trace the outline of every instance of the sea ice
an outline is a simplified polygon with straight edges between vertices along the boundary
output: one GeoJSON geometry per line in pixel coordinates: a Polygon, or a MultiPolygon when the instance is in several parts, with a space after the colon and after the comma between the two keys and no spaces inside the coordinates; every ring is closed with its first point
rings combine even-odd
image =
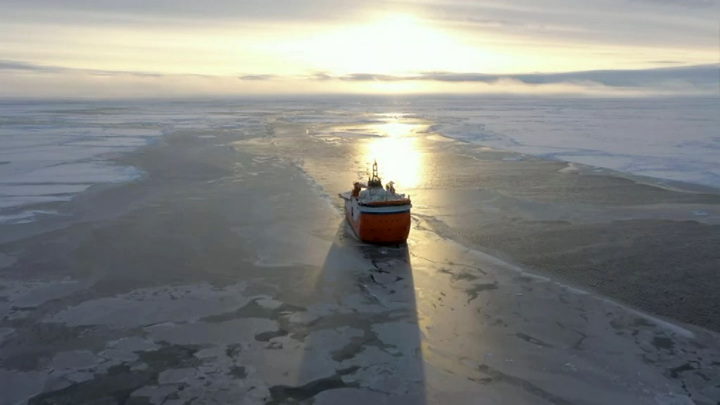
{"type": "Polygon", "coordinates": [[[444,109],[435,111],[430,108],[432,101],[415,104],[426,111],[420,114],[435,121],[434,131],[456,139],[549,158],[607,168],[622,172],[720,187],[720,137],[716,136],[720,124],[720,100],[716,98],[644,99],[577,99],[529,97],[522,99],[465,100],[462,105],[449,98],[444,109]]]}
{"type": "Polygon", "coordinates": [[[74,326],[83,325],[105,325],[115,328],[127,328],[153,325],[159,322],[188,322],[207,316],[235,310],[250,302],[251,298],[244,296],[245,284],[239,283],[219,289],[207,284],[138,289],[127,294],[87,301],[45,318],[44,322],[59,322],[74,326]]]}

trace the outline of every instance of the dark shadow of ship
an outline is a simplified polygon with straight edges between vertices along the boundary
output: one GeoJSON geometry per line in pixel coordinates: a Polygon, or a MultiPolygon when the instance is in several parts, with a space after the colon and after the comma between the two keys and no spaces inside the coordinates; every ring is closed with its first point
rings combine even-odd
{"type": "Polygon", "coordinates": [[[311,292],[322,302],[326,302],[333,308],[308,324],[303,356],[298,374],[302,385],[295,386],[277,385],[270,388],[271,398],[270,403],[296,403],[391,404],[425,404],[425,379],[412,266],[407,245],[379,246],[363,244],[356,238],[347,222],[343,220],[311,292]],[[341,333],[334,335],[333,341],[317,338],[325,331],[353,331],[350,335],[341,333]],[[324,371],[331,360],[336,373],[318,378],[318,364],[324,371]]]}

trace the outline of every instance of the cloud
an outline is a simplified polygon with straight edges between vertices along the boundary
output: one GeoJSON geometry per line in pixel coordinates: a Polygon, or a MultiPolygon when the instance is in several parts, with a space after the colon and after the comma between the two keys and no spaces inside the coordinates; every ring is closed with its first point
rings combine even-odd
{"type": "Polygon", "coordinates": [[[718,5],[718,0],[632,0],[630,1],[637,2],[649,3],[653,4],[691,8],[705,8],[712,7],[718,5]]]}
{"type": "Polygon", "coordinates": [[[257,81],[262,81],[278,79],[279,77],[278,75],[270,74],[253,74],[249,75],[244,75],[239,77],[240,80],[257,81]]]}
{"type": "Polygon", "coordinates": [[[69,70],[62,67],[54,66],[50,66],[34,64],[26,62],[19,61],[5,60],[0,60],[0,72],[5,71],[9,71],[20,72],[24,71],[35,72],[43,72],[54,73],[61,72],[69,70]]]}
{"type": "Polygon", "coordinates": [[[666,65],[679,65],[683,64],[683,62],[678,60],[657,60],[653,61],[648,61],[649,64],[666,65]]]}
{"type": "Polygon", "coordinates": [[[700,46],[717,48],[717,16],[720,11],[720,0],[587,0],[579,1],[557,0],[515,0],[511,2],[492,1],[474,2],[452,1],[431,2],[424,7],[424,18],[436,21],[449,29],[462,29],[473,32],[484,32],[493,36],[503,34],[524,39],[529,43],[538,43],[545,40],[561,43],[600,44],[620,46],[635,46],[686,47],[695,48],[700,46]]]}
{"type": "Polygon", "coordinates": [[[333,75],[323,72],[313,74],[308,78],[316,80],[333,80],[359,82],[375,81],[386,82],[409,81],[428,81],[461,83],[472,82],[493,84],[504,80],[510,80],[529,85],[561,84],[572,83],[594,83],[609,87],[654,87],[669,83],[686,83],[701,89],[718,88],[720,77],[720,64],[632,70],[602,70],[555,73],[503,74],[468,73],[446,72],[424,72],[406,75],[393,75],[366,73],[355,73],[344,75],[333,75]]]}
{"type": "MultiPolygon", "coordinates": [[[[29,73],[68,73],[85,74],[95,76],[122,76],[153,77],[158,78],[174,75],[153,72],[135,71],[110,70],[94,69],[86,69],[74,68],[50,65],[36,64],[22,61],[4,60],[0,60],[0,73],[4,72],[29,73]]],[[[210,77],[206,75],[192,74],[179,74],[174,76],[210,77]]]]}
{"type": "Polygon", "coordinates": [[[255,73],[239,77],[241,83],[280,81],[278,74],[298,74],[317,69],[315,80],[398,82],[405,78],[377,73],[425,70],[510,71],[532,65],[539,70],[617,68],[673,65],[647,62],[653,60],[676,60],[682,65],[714,62],[717,58],[717,24],[718,0],[493,0],[365,0],[217,0],[208,4],[194,0],[8,0],[0,16],[1,60],[32,60],[36,65],[7,64],[0,69],[29,72],[57,72],[58,67],[50,65],[63,61],[97,76],[174,74],[180,72],[236,76],[244,72],[255,73]],[[345,34],[372,30],[397,16],[405,16],[418,28],[415,37],[427,37],[438,42],[408,39],[409,48],[395,47],[413,57],[407,58],[387,52],[391,59],[384,70],[374,61],[373,44],[383,41],[370,35],[341,40],[345,34]],[[354,72],[341,79],[325,72],[354,72]],[[114,68],[147,72],[118,72],[114,68]]]}
{"type": "Polygon", "coordinates": [[[413,76],[403,76],[382,74],[364,73],[354,73],[349,75],[338,76],[337,79],[347,81],[393,81],[416,80],[424,80],[413,76]]]}
{"type": "Polygon", "coordinates": [[[232,20],[237,21],[272,21],[341,19],[361,10],[367,9],[368,5],[352,0],[239,0],[215,0],[210,3],[200,2],[193,0],[122,0],[96,0],[92,1],[80,0],[24,0],[20,1],[10,1],[4,11],[20,11],[26,18],[39,19],[51,19],[58,23],[77,23],[100,22],[115,24],[134,24],[140,22],[156,21],[154,23],[173,21],[179,24],[197,23],[201,24],[232,20]]]}
{"type": "Polygon", "coordinates": [[[331,80],[335,78],[332,74],[325,72],[316,72],[312,74],[311,78],[317,80],[331,80]]]}
{"type": "MultiPolygon", "coordinates": [[[[591,82],[610,87],[644,87],[653,86],[667,82],[684,82],[699,87],[717,86],[720,79],[720,63],[703,65],[654,68],[650,69],[600,70],[552,73],[492,74],[477,72],[420,72],[403,75],[382,74],[366,72],[359,72],[339,75],[326,72],[315,72],[306,76],[284,76],[273,74],[247,74],[237,78],[244,81],[309,80],[314,81],[381,82],[416,81],[430,81],[454,83],[474,82],[490,84],[505,80],[510,80],[529,85],[555,84],[585,82],[591,82]]],[[[61,66],[36,64],[24,61],[0,60],[0,72],[31,73],[66,73],[85,74],[93,76],[130,76],[156,78],[173,76],[180,77],[216,77],[210,75],[188,74],[167,74],[139,71],[124,71],[70,68],[61,66]]],[[[679,61],[655,61],[659,64],[675,64],[679,61]]]]}
{"type": "MultiPolygon", "coordinates": [[[[253,75],[240,76],[246,80],[263,81],[330,82],[363,83],[436,83],[445,86],[455,86],[459,90],[467,91],[467,85],[478,84],[493,86],[497,89],[514,87],[514,91],[541,89],[570,89],[574,92],[582,91],[583,88],[596,93],[600,90],[607,93],[620,92],[636,94],[717,94],[720,90],[720,64],[670,67],[630,70],[602,70],[550,73],[492,74],[473,72],[420,72],[401,75],[380,74],[365,72],[345,74],[334,74],[327,72],[316,72],[303,76],[253,75]]],[[[675,63],[675,61],[660,61],[657,63],[675,63]]],[[[485,85],[484,90],[491,89],[485,85]]]]}
{"type": "Polygon", "coordinates": [[[538,92],[604,94],[645,94],[686,95],[717,94],[720,90],[720,64],[670,67],[634,70],[602,70],[550,73],[492,74],[477,72],[459,72],[437,71],[408,73],[403,75],[362,72],[339,74],[323,71],[315,72],[305,75],[249,74],[237,76],[182,74],[164,74],[140,71],[120,71],[70,68],[61,66],[36,64],[18,60],[0,60],[0,82],[6,91],[5,96],[41,95],[53,93],[59,95],[143,96],[221,94],[277,94],[305,92],[312,93],[335,92],[364,92],[374,88],[417,89],[440,89],[444,92],[495,92],[534,93],[538,92]]]}
{"type": "Polygon", "coordinates": [[[660,44],[694,42],[717,38],[717,15],[706,10],[711,7],[720,12],[720,2],[716,0],[516,0],[509,2],[498,0],[471,2],[464,0],[427,0],[419,1],[397,0],[241,0],[217,0],[208,4],[194,0],[94,0],[25,0],[7,2],[2,11],[8,23],[33,24],[65,24],[79,26],[142,28],[207,28],[220,25],[283,24],[353,23],[383,14],[410,14],[424,19],[445,22],[450,28],[473,25],[477,28],[490,28],[512,34],[532,34],[555,38],[574,32],[567,40],[590,39],[597,41],[622,44],[635,41],[660,44]]]}

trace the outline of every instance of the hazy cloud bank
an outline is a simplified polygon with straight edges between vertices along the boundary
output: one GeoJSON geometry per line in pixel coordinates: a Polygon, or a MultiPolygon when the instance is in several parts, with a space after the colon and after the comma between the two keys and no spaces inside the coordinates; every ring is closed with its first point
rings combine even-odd
{"type": "Polygon", "coordinates": [[[361,72],[340,75],[327,72],[316,72],[305,75],[250,74],[238,76],[221,76],[190,74],[165,74],[153,72],[80,69],[10,60],[0,60],[0,87],[4,89],[2,97],[110,97],[114,96],[135,97],[186,95],[240,95],[245,94],[332,93],[411,92],[486,93],[536,93],[626,95],[720,95],[720,64],[632,70],[604,70],[552,73],[510,74],[491,74],[471,72],[421,72],[404,75],[381,74],[361,72]]]}
{"type": "MultiPolygon", "coordinates": [[[[683,84],[690,86],[699,92],[718,91],[720,84],[720,64],[704,65],[634,70],[604,70],[552,73],[510,74],[461,73],[455,72],[427,72],[405,75],[394,75],[367,73],[355,73],[343,75],[335,75],[324,72],[317,72],[303,79],[325,81],[331,80],[357,82],[369,82],[429,81],[458,83],[476,82],[490,84],[506,81],[513,81],[528,85],[593,83],[609,87],[646,88],[651,89],[683,84]]],[[[275,75],[247,75],[240,76],[240,80],[277,80],[282,78],[275,75]]]]}

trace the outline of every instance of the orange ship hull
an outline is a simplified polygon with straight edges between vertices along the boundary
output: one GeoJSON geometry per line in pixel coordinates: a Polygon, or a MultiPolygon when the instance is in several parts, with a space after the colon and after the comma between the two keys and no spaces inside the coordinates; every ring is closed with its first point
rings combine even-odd
{"type": "Polygon", "coordinates": [[[399,205],[383,205],[369,206],[359,204],[356,198],[352,197],[345,200],[345,209],[346,217],[359,239],[365,243],[384,244],[393,244],[402,243],[406,241],[409,235],[411,223],[410,209],[411,207],[410,203],[399,205]]]}

